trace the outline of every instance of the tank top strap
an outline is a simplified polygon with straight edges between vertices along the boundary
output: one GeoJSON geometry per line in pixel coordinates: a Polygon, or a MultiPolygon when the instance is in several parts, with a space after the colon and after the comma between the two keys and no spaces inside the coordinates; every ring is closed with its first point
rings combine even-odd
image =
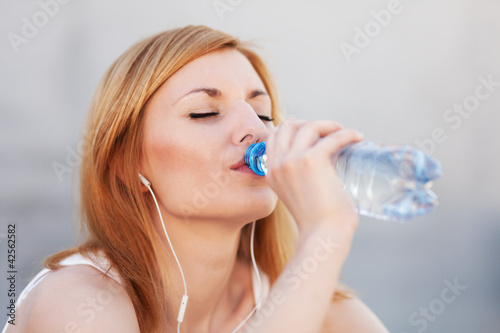
{"type": "MultiPolygon", "coordinates": [[[[76,253],[58,262],[60,266],[89,265],[94,267],[114,280],[120,284],[122,283],[118,273],[111,269],[108,261],[102,253],[95,255],[91,255],[92,260],[88,258],[79,253],[76,253]]],[[[17,308],[26,297],[29,292],[47,276],[54,271],[49,269],[44,268],[33,278],[23,290],[19,296],[16,302],[16,306],[17,308]]]]}
{"type": "Polygon", "coordinates": [[[86,257],[79,253],[77,253],[62,260],[60,263],[61,266],[86,265],[92,266],[111,278],[117,282],[117,283],[122,284],[122,281],[119,275],[111,266],[108,259],[106,257],[101,251],[96,254],[89,254],[90,258],[86,257]]]}

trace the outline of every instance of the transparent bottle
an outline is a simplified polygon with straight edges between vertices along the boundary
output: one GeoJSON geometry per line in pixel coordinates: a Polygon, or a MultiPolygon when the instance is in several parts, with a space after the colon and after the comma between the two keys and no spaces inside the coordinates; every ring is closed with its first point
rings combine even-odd
{"type": "MultiPolygon", "coordinates": [[[[438,199],[435,193],[431,191],[432,183],[443,174],[439,162],[422,152],[408,145],[391,145],[379,144],[368,141],[362,141],[358,143],[349,145],[336,154],[332,156],[332,163],[344,185],[344,189],[351,198],[360,214],[378,219],[402,221],[431,212],[438,204],[438,199]]],[[[245,162],[256,174],[264,176],[267,171],[266,167],[265,142],[261,142],[250,145],[244,155],[245,162]]]]}

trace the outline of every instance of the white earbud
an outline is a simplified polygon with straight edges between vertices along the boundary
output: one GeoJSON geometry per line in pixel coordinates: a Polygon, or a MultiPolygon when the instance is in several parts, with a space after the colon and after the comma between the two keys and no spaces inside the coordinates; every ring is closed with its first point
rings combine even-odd
{"type": "Polygon", "coordinates": [[[141,182],[147,187],[148,187],[152,184],[140,173],[138,174],[141,182]]]}

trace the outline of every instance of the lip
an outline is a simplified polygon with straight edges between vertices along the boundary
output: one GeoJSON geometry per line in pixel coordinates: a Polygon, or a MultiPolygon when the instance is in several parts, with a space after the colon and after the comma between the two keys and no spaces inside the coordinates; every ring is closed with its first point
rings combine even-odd
{"type": "Polygon", "coordinates": [[[241,160],[231,166],[230,169],[235,171],[244,173],[258,177],[259,177],[255,172],[251,170],[247,164],[245,162],[243,157],[241,160]]]}
{"type": "Polygon", "coordinates": [[[255,172],[250,169],[248,165],[244,164],[243,165],[233,170],[235,171],[244,173],[258,177],[259,177],[255,172]]]}
{"type": "Polygon", "coordinates": [[[234,164],[230,167],[232,170],[236,170],[245,165],[246,165],[243,157],[241,160],[234,164]]]}

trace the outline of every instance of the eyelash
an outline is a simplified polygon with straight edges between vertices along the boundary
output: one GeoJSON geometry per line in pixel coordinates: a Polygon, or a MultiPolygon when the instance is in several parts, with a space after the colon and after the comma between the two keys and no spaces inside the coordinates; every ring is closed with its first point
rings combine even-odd
{"type": "MultiPolygon", "coordinates": [[[[190,113],[189,115],[191,119],[197,119],[204,118],[217,115],[220,113],[216,112],[210,112],[208,113],[190,113]]],[[[270,122],[275,120],[276,119],[265,116],[262,116],[258,115],[261,120],[270,122]]]]}

